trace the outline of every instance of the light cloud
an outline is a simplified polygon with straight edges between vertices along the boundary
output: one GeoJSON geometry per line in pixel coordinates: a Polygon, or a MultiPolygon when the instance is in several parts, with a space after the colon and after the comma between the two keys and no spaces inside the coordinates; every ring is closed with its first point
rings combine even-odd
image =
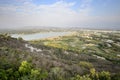
{"type": "Polygon", "coordinates": [[[119,22],[120,20],[120,18],[119,18],[115,16],[110,17],[110,16],[105,17],[97,16],[91,16],[90,13],[92,9],[92,8],[91,4],[92,0],[83,0],[81,5],[80,6],[78,11],[72,9],[76,4],[76,2],[71,2],[59,1],[52,4],[44,5],[43,4],[37,5],[33,3],[32,4],[32,0],[15,0],[17,1],[21,1],[22,4],[20,5],[13,5],[15,4],[8,5],[10,4],[6,5],[0,6],[0,26],[3,27],[3,26],[8,27],[14,28],[22,26],[47,26],[64,27],[74,27],[78,26],[79,27],[84,26],[88,25],[86,26],[92,25],[92,26],[101,24],[101,22],[107,23],[111,22],[112,23],[119,22]]]}

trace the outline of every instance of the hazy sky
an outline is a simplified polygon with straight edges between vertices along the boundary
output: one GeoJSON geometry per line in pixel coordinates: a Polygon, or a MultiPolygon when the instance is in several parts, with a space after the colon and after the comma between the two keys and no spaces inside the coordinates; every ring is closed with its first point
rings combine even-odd
{"type": "Polygon", "coordinates": [[[26,25],[28,29],[29,28],[28,26],[45,26],[62,27],[79,27],[84,28],[88,27],[90,28],[94,27],[103,28],[113,28],[120,29],[120,0],[0,0],[0,28],[25,28],[26,25]]]}

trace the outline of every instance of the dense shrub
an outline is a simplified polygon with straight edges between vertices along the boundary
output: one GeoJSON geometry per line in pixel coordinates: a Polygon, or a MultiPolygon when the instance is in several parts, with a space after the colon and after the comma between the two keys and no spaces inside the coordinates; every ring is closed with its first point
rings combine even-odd
{"type": "Polygon", "coordinates": [[[84,61],[80,61],[79,64],[81,67],[88,68],[88,69],[93,68],[93,65],[89,62],[84,61]]]}

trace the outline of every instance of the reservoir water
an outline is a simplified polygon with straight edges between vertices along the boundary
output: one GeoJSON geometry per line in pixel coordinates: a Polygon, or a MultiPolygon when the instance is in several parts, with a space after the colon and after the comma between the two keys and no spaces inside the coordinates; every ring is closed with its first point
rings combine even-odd
{"type": "Polygon", "coordinates": [[[11,34],[12,37],[16,38],[20,37],[24,39],[25,40],[29,41],[30,40],[35,40],[48,38],[55,37],[62,36],[72,33],[70,32],[47,32],[45,33],[40,33],[26,34],[11,34]]]}

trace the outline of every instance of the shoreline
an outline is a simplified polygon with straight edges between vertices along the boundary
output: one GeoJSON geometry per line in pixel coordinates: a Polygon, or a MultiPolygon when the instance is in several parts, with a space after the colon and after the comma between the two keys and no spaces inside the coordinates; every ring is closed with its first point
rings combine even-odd
{"type": "Polygon", "coordinates": [[[71,36],[76,35],[77,32],[73,31],[73,32],[68,33],[64,35],[51,37],[46,38],[42,39],[29,40],[27,41],[33,41],[46,40],[57,40],[61,38],[62,37],[67,36],[71,36]]]}
{"type": "Polygon", "coordinates": [[[12,34],[9,36],[16,38],[20,38],[18,37],[24,38],[22,39],[26,41],[30,41],[43,40],[50,40],[57,39],[63,36],[71,36],[76,34],[78,32],[74,31],[70,31],[68,32],[47,32],[41,33],[27,34],[12,34]]]}

